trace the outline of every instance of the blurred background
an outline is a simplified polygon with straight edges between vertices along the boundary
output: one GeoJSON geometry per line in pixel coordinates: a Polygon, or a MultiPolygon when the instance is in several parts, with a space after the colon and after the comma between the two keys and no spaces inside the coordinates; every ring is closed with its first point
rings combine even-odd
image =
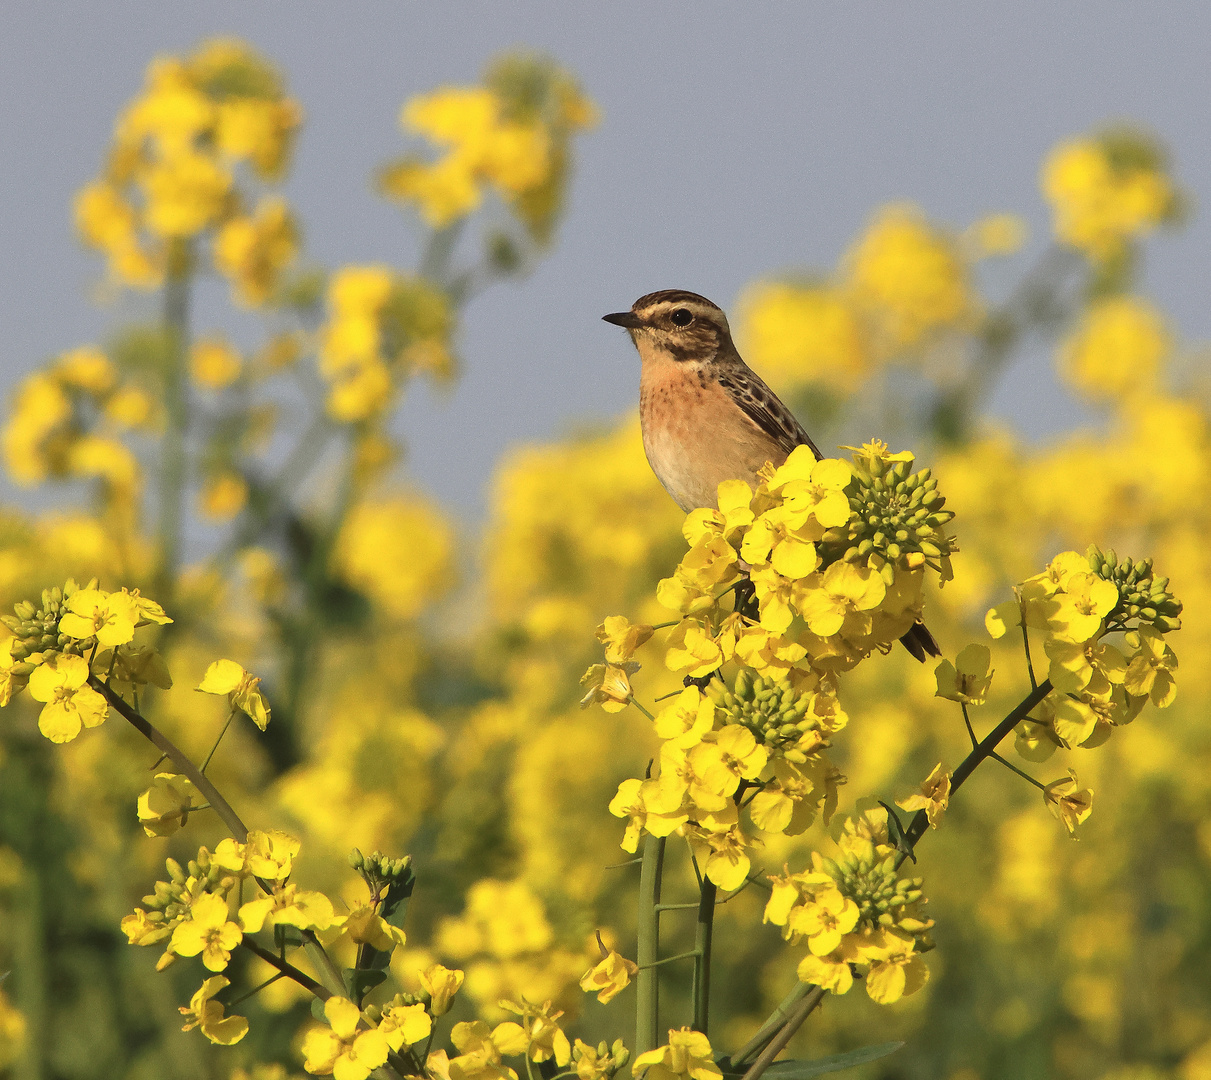
{"type": "MultiPolygon", "coordinates": [[[[1031,227],[1030,251],[1047,242],[1047,212],[1035,182],[1043,154],[1062,137],[1120,119],[1146,124],[1171,146],[1195,205],[1206,204],[1211,148],[1204,136],[1211,119],[1203,62],[1211,13],[1193,2],[1148,12],[1131,3],[1027,3],[995,11],[961,3],[808,5],[751,13],[724,6],[618,4],[573,12],[559,4],[459,4],[422,13],[391,5],[338,10],[323,4],[297,3],[288,18],[275,4],[213,2],[195,7],[149,8],[134,4],[13,4],[3,14],[0,129],[9,163],[0,180],[7,213],[0,222],[0,313],[6,378],[14,379],[56,352],[96,336],[111,314],[86,302],[99,267],[80,253],[67,212],[74,193],[101,161],[117,109],[135,92],[148,59],[221,33],[243,36],[283,68],[307,117],[285,192],[306,224],[307,253],[329,266],[345,261],[411,263],[419,240],[409,221],[372,193],[368,179],[376,164],[402,147],[397,104],[428,87],[471,81],[492,54],[515,45],[549,52],[578,75],[602,111],[600,127],[583,143],[557,250],[529,276],[483,298],[462,323],[459,348],[468,376],[450,396],[419,390],[401,408],[413,475],[462,516],[483,513],[486,483],[502,450],[518,440],[566,434],[572,424],[615,417],[636,400],[637,364],[625,341],[598,318],[657,288],[688,287],[729,308],[747,281],[788,268],[830,267],[878,204],[912,199],[938,220],[962,226],[993,210],[1018,213],[1031,227]]],[[[1210,220],[1202,216],[1148,253],[1148,280],[1188,339],[1207,336],[1210,220]]],[[[1046,349],[1031,348],[999,377],[989,410],[1032,439],[1069,427],[1089,415],[1054,381],[1046,349]]],[[[202,325],[223,299],[218,286],[198,303],[202,325]]]]}
{"type": "MultiPolygon", "coordinates": [[[[74,578],[143,589],[176,620],[156,635],[176,689],[143,691],[143,711],[199,761],[224,730],[222,702],[192,691],[213,659],[229,657],[260,676],[274,714],[266,732],[234,722],[208,772],[252,827],[286,829],[303,842],[295,879],[351,908],[365,899],[349,848],[413,855],[419,883],[393,976],[406,989],[434,958],[468,972],[453,1019],[502,1019],[499,998],[553,999],[582,1039],[631,1037],[633,990],[602,1007],[577,989],[599,930],[633,954],[635,870],[618,868],[623,823],[605,811],[621,780],[642,775],[657,741],[638,712],[582,711],[580,675],[602,657],[594,631],[608,614],[665,622],[653,591],[685,552],[681,516],[651,475],[639,444],[635,350],[602,316],[657,288],[689,287],[727,307],[741,348],[827,448],[881,436],[935,470],[960,542],[953,583],[929,593],[926,613],[947,657],[986,637],[983,613],[1062,550],[1096,543],[1155,563],[1185,605],[1176,705],[1098,721],[1071,746],[1044,719],[1018,741],[1018,764],[1046,782],[1075,767],[1097,798],[1074,843],[1021,778],[982,768],[919,850],[937,941],[925,990],[887,1009],[857,991],[825,1004],[791,1049],[808,1058],[901,1038],[906,1048],[853,1074],[882,1080],[1211,1079],[1211,745],[1205,720],[1211,700],[1211,387],[1207,375],[1210,162],[1205,60],[1211,17],[1202,6],[1099,4],[769,6],[544,4],[344,7],[243,2],[202,6],[8,4],[0,33],[0,251],[4,482],[0,527],[0,598],[6,608],[74,578]]],[[[0,993],[0,1073],[21,1079],[106,1077],[280,1079],[299,1075],[309,1007],[284,979],[239,1005],[252,1030],[236,1048],[214,1047],[179,1017],[204,972],[182,957],[163,971],[118,928],[166,871],[227,835],[204,811],[182,828],[136,817],[156,759],[117,718],[58,747],[39,734],[37,705],[23,692],[0,715],[0,993]]],[[[936,699],[934,672],[898,651],[841,678],[840,699],[851,721],[829,753],[846,776],[841,813],[865,798],[900,799],[968,745],[955,705],[936,699]]],[[[761,920],[764,896],[756,885],[719,910],[711,1038],[719,1048],[741,1045],[795,980],[796,950],[761,920]]],[[[1029,686],[1018,641],[993,644],[994,692],[972,721],[987,731],[1029,686]]],[[[802,868],[831,835],[820,821],[801,837],[765,836],[761,869],[802,868]]],[[[681,685],[663,666],[658,635],[632,682],[646,704],[681,685]]],[[[228,1003],[268,978],[264,964],[237,953],[228,1003]]],[[[685,1022],[687,975],[670,967],[663,985],[669,1024],[685,1022]]],[[[666,900],[697,895],[684,859],[669,869],[666,900]]],[[[692,929],[669,918],[667,949],[689,948],[692,929]]]]}

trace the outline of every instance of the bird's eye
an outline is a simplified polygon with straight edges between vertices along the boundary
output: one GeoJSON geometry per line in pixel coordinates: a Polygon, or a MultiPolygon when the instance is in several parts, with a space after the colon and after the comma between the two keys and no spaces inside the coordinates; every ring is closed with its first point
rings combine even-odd
{"type": "Polygon", "coordinates": [[[672,311],[670,318],[675,325],[682,327],[687,326],[693,321],[693,315],[687,308],[679,308],[672,311]]]}

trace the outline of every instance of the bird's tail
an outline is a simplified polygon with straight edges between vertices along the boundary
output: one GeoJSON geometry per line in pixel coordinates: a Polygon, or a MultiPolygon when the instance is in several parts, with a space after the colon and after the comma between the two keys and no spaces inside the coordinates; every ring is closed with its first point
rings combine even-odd
{"type": "Polygon", "coordinates": [[[901,643],[913,657],[924,664],[927,656],[937,656],[941,655],[940,647],[923,622],[917,621],[907,633],[900,638],[901,643]]]}

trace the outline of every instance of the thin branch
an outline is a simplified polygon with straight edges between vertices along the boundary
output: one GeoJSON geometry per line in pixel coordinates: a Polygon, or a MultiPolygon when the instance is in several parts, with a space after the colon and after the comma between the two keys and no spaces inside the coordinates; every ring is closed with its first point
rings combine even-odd
{"type": "Polygon", "coordinates": [[[651,721],[655,721],[655,716],[633,696],[629,699],[629,703],[633,705],[637,708],[651,721]]]}
{"type": "Polygon", "coordinates": [[[713,924],[717,895],[717,885],[709,880],[703,880],[700,889],[700,900],[696,922],[694,980],[692,997],[693,1013],[692,1026],[694,1030],[707,1034],[709,1014],[710,966],[713,935],[713,924]]]}
{"type": "Polygon", "coordinates": [[[802,1000],[795,1005],[784,1023],[753,1064],[744,1075],[743,1080],[757,1080],[786,1046],[810,1013],[819,1005],[826,992],[822,987],[813,986],[802,1000]]]}
{"type": "Polygon", "coordinates": [[[1036,779],[1030,776],[999,754],[994,752],[990,756],[991,759],[997,761],[1016,774],[1027,781],[1040,790],[1045,790],[1047,786],[1036,779]]]}
{"type": "Polygon", "coordinates": [[[645,971],[650,970],[678,961],[698,956],[697,950],[695,949],[657,960],[649,964],[637,966],[637,971],[645,971]]]}
{"type": "Polygon", "coordinates": [[[1026,626],[1024,619],[1021,625],[1025,655],[1029,677],[1032,689],[1037,688],[1037,681],[1033,667],[1027,626],[1026,626]]]}
{"type": "Polygon", "coordinates": [[[278,971],[272,976],[257,986],[251,989],[234,1000],[228,1003],[228,1007],[233,1008],[240,1004],[274,983],[285,977],[290,977],[283,971],[278,971]]]}
{"type": "MultiPolygon", "coordinates": [[[[1048,678],[1028,694],[968,755],[952,774],[951,797],[978,766],[995,752],[1000,743],[1053,689],[1051,682],[1048,678]]],[[[905,832],[906,850],[902,851],[896,861],[896,869],[902,864],[928,827],[928,818],[924,810],[918,810],[905,832]]]]}
{"type": "Polygon", "coordinates": [[[249,831],[234,810],[213,784],[197,767],[190,758],[160,731],[140,714],[131,708],[124,700],[97,677],[90,675],[88,681],[90,686],[102,694],[113,709],[129,722],[176,766],[180,773],[188,778],[219,815],[234,838],[241,843],[246,842],[249,831]]]}
{"type": "MultiPolygon", "coordinates": [[[[197,767],[189,757],[159,730],[98,678],[89,675],[89,684],[104,696],[111,707],[128,721],[169,759],[193,784],[219,816],[237,842],[246,843],[248,835],[248,829],[238,815],[214,785],[197,767]]],[[[344,993],[343,975],[326,952],[313,931],[305,930],[303,936],[305,949],[331,993],[344,993]]],[[[262,884],[266,894],[272,893],[272,888],[262,884]]]]}
{"type": "Polygon", "coordinates": [[[204,774],[209,764],[219,747],[231,724],[234,720],[238,710],[233,707],[230,711],[227,719],[220,733],[211,749],[200,767],[200,771],[204,774]]]}
{"type": "Polygon", "coordinates": [[[333,995],[328,989],[293,965],[281,959],[274,953],[266,949],[245,935],[240,944],[274,968],[282,975],[289,977],[321,1000],[326,1000],[333,995]]]}
{"type": "Polygon", "coordinates": [[[761,1052],[781,1028],[793,1010],[796,1004],[806,996],[813,987],[809,984],[796,981],[796,984],[752,1038],[732,1056],[732,1063],[738,1067],[761,1052]]]}
{"type": "Polygon", "coordinates": [[[974,732],[969,716],[966,704],[965,702],[960,702],[963,717],[971,742],[973,748],[978,746],[979,741],[974,732]]]}
{"type": "Polygon", "coordinates": [[[641,872],[638,921],[638,943],[636,959],[641,968],[636,977],[636,1005],[637,1015],[635,1045],[637,1054],[654,1049],[659,1045],[659,983],[657,971],[651,967],[659,958],[659,913],[657,909],[661,899],[661,887],[666,838],[649,835],[645,841],[641,872]]]}

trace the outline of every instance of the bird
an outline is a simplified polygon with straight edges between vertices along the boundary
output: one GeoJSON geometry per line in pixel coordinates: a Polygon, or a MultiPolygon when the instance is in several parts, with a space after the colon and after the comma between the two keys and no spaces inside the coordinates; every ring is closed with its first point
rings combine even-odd
{"type": "MultiPolygon", "coordinates": [[[[824,456],[791,411],[741,357],[734,344],[724,310],[700,294],[676,289],[649,293],[636,300],[630,310],[604,315],[603,320],[627,330],[641,358],[640,415],[644,451],[657,478],[682,511],[716,507],[719,483],[737,478],[756,486],[758,471],[768,462],[779,467],[795,447],[806,445],[818,461],[824,456]]],[[[922,622],[918,622],[899,640],[918,661],[941,654],[938,644],[922,622]]]]}

